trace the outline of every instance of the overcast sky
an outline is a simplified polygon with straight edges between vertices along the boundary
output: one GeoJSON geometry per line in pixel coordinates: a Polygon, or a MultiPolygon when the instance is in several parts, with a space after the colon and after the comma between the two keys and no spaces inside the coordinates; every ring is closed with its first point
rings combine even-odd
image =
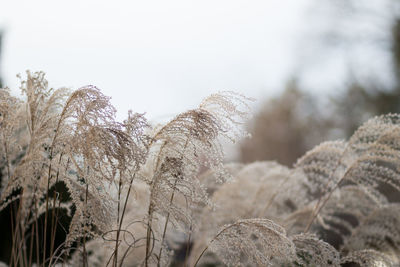
{"type": "Polygon", "coordinates": [[[147,112],[149,118],[155,120],[162,119],[196,106],[207,95],[220,90],[234,90],[259,99],[263,98],[282,88],[287,78],[292,74],[297,40],[304,18],[309,0],[266,0],[256,1],[214,0],[191,1],[187,0],[137,1],[84,1],[80,0],[60,1],[49,0],[21,1],[0,1],[0,27],[4,32],[1,71],[5,83],[17,93],[18,81],[15,75],[28,69],[45,71],[52,87],[68,86],[75,89],[88,84],[96,85],[107,95],[112,96],[112,103],[118,108],[121,119],[129,109],[139,112],[147,112]]]}

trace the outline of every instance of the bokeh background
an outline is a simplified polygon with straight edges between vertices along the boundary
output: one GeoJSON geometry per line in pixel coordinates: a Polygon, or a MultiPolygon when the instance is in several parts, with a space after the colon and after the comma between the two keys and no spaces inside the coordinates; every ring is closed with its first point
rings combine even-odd
{"type": "Polygon", "coordinates": [[[273,159],[289,166],[307,150],[324,140],[347,138],[363,121],[377,114],[400,111],[400,10],[398,0],[284,0],[238,1],[234,0],[204,1],[171,0],[167,1],[52,1],[48,0],[0,2],[1,53],[0,58],[1,84],[10,87],[17,96],[19,81],[16,75],[28,69],[32,71],[44,70],[51,86],[77,88],[90,84],[95,85],[112,98],[112,102],[117,109],[119,119],[123,119],[128,110],[147,113],[147,118],[154,123],[168,119],[180,112],[194,107],[206,96],[216,91],[233,90],[256,99],[253,109],[255,116],[246,127],[254,136],[228,152],[228,160],[248,161],[273,159]]]}

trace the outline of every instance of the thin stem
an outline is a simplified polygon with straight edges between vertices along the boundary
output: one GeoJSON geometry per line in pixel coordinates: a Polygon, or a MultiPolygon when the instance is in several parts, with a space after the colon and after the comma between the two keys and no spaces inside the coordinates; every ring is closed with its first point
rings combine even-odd
{"type": "MultiPolygon", "coordinates": [[[[152,220],[153,219],[154,205],[153,200],[155,192],[155,188],[158,182],[157,176],[155,176],[151,183],[150,198],[149,202],[150,200],[148,211],[147,229],[146,238],[146,246],[145,263],[145,267],[148,267],[148,260],[150,256],[150,248],[152,220]]],[[[164,142],[161,147],[158,153],[156,160],[155,170],[157,170],[159,166],[160,162],[161,153],[163,149],[167,144],[169,142],[164,142]]]]}
{"type": "MultiPolygon", "coordinates": [[[[51,226],[51,235],[50,252],[50,256],[52,255],[54,248],[55,235],[57,226],[57,224],[55,223],[56,201],[58,193],[56,192],[56,188],[54,188],[53,199],[52,221],[51,226]]],[[[56,180],[54,184],[54,186],[56,186],[58,182],[60,170],[58,167],[56,175],[56,180]]],[[[59,167],[62,160],[63,154],[64,153],[61,153],[59,158],[58,165],[59,167]]],[[[67,167],[69,162],[69,160],[67,163],[67,167]]],[[[60,199],[59,201],[59,206],[60,204],[60,199]]],[[[58,209],[57,212],[58,214],[58,209]]]]}
{"type": "MultiPolygon", "coordinates": [[[[58,246],[54,252],[54,254],[50,256],[49,261],[48,259],[49,263],[49,266],[52,266],[53,259],[58,252],[65,244],[65,242],[62,243],[58,246]]],[[[66,252],[64,249],[63,249],[60,254],[56,257],[55,262],[57,262],[60,257],[64,254],[65,256],[66,252]]],[[[64,262],[62,262],[62,266],[64,266],[64,262]]]]}
{"type": "Polygon", "coordinates": [[[223,229],[215,236],[213,238],[203,250],[197,259],[193,267],[196,267],[199,261],[203,255],[209,247],[211,244],[213,242],[224,232],[232,227],[238,225],[236,224],[232,224],[223,229]]]}
{"type": "MultiPolygon", "coordinates": [[[[86,233],[84,233],[83,240],[83,265],[84,267],[87,266],[87,260],[86,243],[86,233]]],[[[88,190],[88,184],[86,184],[85,199],[85,207],[87,207],[88,190]]],[[[84,215],[87,216],[87,214],[84,215]]]]}
{"type": "MultiPolygon", "coordinates": [[[[120,201],[122,182],[122,175],[120,171],[119,183],[118,188],[118,197],[117,216],[117,222],[118,228],[116,238],[116,242],[114,251],[113,266],[116,267],[116,265],[117,267],[118,257],[119,237],[121,228],[123,226],[119,224],[120,214],[120,201]]],[[[122,222],[120,223],[122,224],[122,222]]]]}
{"type": "Polygon", "coordinates": [[[150,244],[151,234],[151,230],[153,211],[153,204],[151,199],[150,197],[150,202],[148,212],[148,220],[147,225],[146,242],[146,246],[145,263],[145,267],[148,267],[148,260],[150,256],[150,244]]]}
{"type": "MultiPolygon", "coordinates": [[[[56,139],[58,136],[62,121],[63,121],[66,110],[70,101],[70,99],[69,98],[61,113],[60,118],[57,123],[54,136],[53,137],[51,145],[49,147],[50,154],[49,157],[49,162],[47,187],[46,203],[45,218],[44,231],[44,235],[43,242],[44,242],[43,246],[44,250],[43,255],[43,264],[45,264],[46,254],[47,233],[48,207],[49,193],[48,195],[51,177],[51,173],[53,156],[53,152],[55,144],[56,139]]],[[[61,162],[62,154],[60,156],[59,163],[61,162]]]]}
{"type": "Polygon", "coordinates": [[[38,214],[37,204],[36,200],[34,204],[35,206],[35,214],[36,236],[36,256],[37,266],[41,266],[39,264],[40,259],[39,246],[39,230],[37,214],[38,214]]]}
{"type": "Polygon", "coordinates": [[[4,130],[3,133],[3,140],[4,140],[3,144],[5,152],[5,158],[7,170],[8,183],[9,183],[11,178],[10,167],[8,152],[8,147],[7,145],[4,130]]]}
{"type": "MultiPolygon", "coordinates": [[[[165,238],[166,234],[167,226],[169,222],[170,214],[170,212],[168,212],[166,220],[164,227],[159,254],[158,257],[158,262],[157,266],[159,267],[160,265],[161,258],[162,254],[163,245],[165,238]]],[[[175,178],[173,189],[170,200],[169,205],[170,206],[172,206],[172,203],[175,195],[176,187],[178,180],[179,176],[178,174],[175,178]]],[[[185,144],[181,153],[180,158],[182,161],[183,155],[187,147],[189,141],[189,137],[186,138],[185,144]]]]}
{"type": "MultiPolygon", "coordinates": [[[[123,263],[130,249],[135,246],[135,243],[140,241],[142,239],[139,239],[137,240],[132,244],[134,245],[130,244],[129,243],[128,247],[125,251],[125,252],[122,257],[120,262],[119,267],[122,267],[123,265],[123,263]]],[[[152,251],[154,247],[155,242],[154,241],[154,234],[152,230],[150,229],[151,230],[151,234],[153,237],[153,246],[151,250],[152,251]]]]}
{"type": "Polygon", "coordinates": [[[49,193],[48,195],[50,184],[50,171],[51,163],[49,169],[49,174],[47,184],[46,204],[45,213],[44,231],[43,240],[43,254],[42,256],[43,266],[45,266],[46,254],[46,249],[47,241],[46,243],[47,235],[47,229],[48,213],[49,193]]]}
{"type": "Polygon", "coordinates": [[[32,224],[31,229],[31,237],[30,244],[29,257],[28,266],[32,266],[33,250],[34,238],[35,224],[32,224]]]}
{"type": "Polygon", "coordinates": [[[321,201],[322,198],[320,198],[316,206],[315,211],[305,230],[305,232],[306,234],[309,230],[312,224],[320,212],[322,208],[326,205],[327,201],[329,200],[333,193],[339,186],[346,177],[349,172],[351,169],[350,167],[335,185],[333,189],[330,191],[328,195],[319,207],[318,205],[321,201]]]}
{"type": "MultiPolygon", "coordinates": [[[[161,243],[160,250],[158,256],[158,261],[157,265],[158,267],[160,266],[160,262],[162,253],[163,243],[165,239],[167,227],[169,221],[170,213],[168,212],[166,220],[164,227],[163,232],[161,243]]],[[[174,196],[175,191],[174,189],[171,196],[169,205],[171,206],[174,196]]],[[[176,186],[177,180],[175,180],[174,188],[176,186]]]]}
{"type": "MultiPolygon", "coordinates": [[[[21,213],[21,209],[23,202],[23,198],[20,198],[19,200],[17,213],[15,219],[15,223],[14,227],[15,227],[13,235],[13,239],[12,243],[13,243],[12,249],[11,256],[13,259],[16,266],[17,266],[18,259],[16,254],[17,244],[20,241],[17,241],[21,238],[20,234],[22,229],[21,228],[20,219],[21,213]]],[[[23,189],[21,192],[21,195],[23,195],[23,189]]]]}
{"type": "Polygon", "coordinates": [[[191,243],[192,226],[192,224],[191,222],[189,230],[189,234],[188,239],[186,245],[186,250],[184,262],[184,266],[186,266],[188,261],[188,259],[191,243]]]}
{"type": "Polygon", "coordinates": [[[11,266],[13,261],[14,247],[14,239],[15,229],[16,231],[14,224],[14,214],[13,210],[15,209],[15,203],[12,203],[12,206],[10,208],[10,213],[11,225],[12,241],[12,248],[10,256],[10,261],[9,259],[10,264],[11,266]]]}
{"type": "Polygon", "coordinates": [[[53,207],[52,218],[52,229],[51,234],[50,253],[50,258],[53,254],[54,247],[55,241],[56,233],[58,221],[58,215],[60,208],[60,206],[61,202],[59,197],[57,195],[58,200],[59,200],[58,204],[58,208],[56,210],[55,204],[56,206],[56,193],[54,193],[53,207]]]}
{"type": "MultiPolygon", "coordinates": [[[[49,194],[51,175],[52,164],[53,150],[51,146],[50,149],[50,153],[49,158],[50,156],[50,161],[48,170],[47,183],[46,205],[45,212],[44,232],[43,243],[43,251],[44,249],[43,256],[43,266],[45,265],[46,259],[46,255],[47,235],[47,223],[48,219],[49,201],[49,194]]],[[[55,137],[53,138],[53,142],[54,144],[55,137]]],[[[61,155],[60,160],[61,162],[61,159],[62,155],[61,155]]]]}
{"type": "Polygon", "coordinates": [[[129,185],[128,191],[126,196],[124,205],[120,220],[119,225],[117,232],[118,237],[119,236],[118,234],[121,230],[124,217],[126,210],[127,205],[131,190],[133,181],[135,177],[136,173],[133,173],[133,175],[131,175],[131,179],[129,185]]]}
{"type": "Polygon", "coordinates": [[[19,266],[19,263],[20,261],[21,263],[20,265],[23,266],[27,263],[26,252],[26,247],[25,240],[24,231],[21,231],[22,235],[23,236],[19,238],[18,246],[16,251],[18,252],[17,257],[17,261],[15,264],[15,266],[19,266]]]}

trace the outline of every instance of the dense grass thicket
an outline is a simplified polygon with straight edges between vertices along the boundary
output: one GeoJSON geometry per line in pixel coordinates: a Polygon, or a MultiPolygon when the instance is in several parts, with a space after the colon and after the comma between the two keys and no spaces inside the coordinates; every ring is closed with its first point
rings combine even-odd
{"type": "Polygon", "coordinates": [[[184,112],[162,125],[150,125],[143,114],[129,112],[123,123],[115,120],[115,109],[108,98],[92,85],[73,91],[63,88],[56,90],[49,88],[42,72],[27,73],[27,78],[21,81],[22,100],[12,96],[7,88],[0,90],[0,215],[9,222],[8,228],[1,229],[8,244],[3,250],[8,252],[3,260],[7,266],[306,266],[400,266],[400,115],[390,114],[373,118],[361,126],[348,141],[325,142],[308,152],[291,168],[272,162],[236,163],[224,164],[223,139],[235,142],[246,136],[243,125],[249,115],[249,99],[233,92],[224,92],[212,95],[202,101],[198,108],[184,112]]]}

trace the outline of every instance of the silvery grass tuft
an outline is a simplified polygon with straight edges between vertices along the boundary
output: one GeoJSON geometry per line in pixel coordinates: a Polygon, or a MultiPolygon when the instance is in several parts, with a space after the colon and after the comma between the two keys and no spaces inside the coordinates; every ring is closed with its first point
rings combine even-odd
{"type": "Polygon", "coordinates": [[[64,88],[56,90],[49,88],[42,72],[33,73],[27,72],[27,79],[21,82],[21,90],[25,101],[19,101],[10,95],[7,89],[1,89],[1,95],[7,105],[2,105],[2,146],[5,157],[6,172],[3,177],[1,194],[2,208],[18,199],[13,232],[13,247],[10,265],[32,265],[33,248],[36,243],[36,262],[44,264],[48,263],[48,256],[53,254],[55,233],[59,208],[66,208],[73,213],[66,240],[63,245],[64,251],[75,241],[83,242],[83,250],[86,240],[111,229],[111,220],[116,216],[114,196],[109,188],[118,181],[126,181],[131,172],[137,170],[145,160],[147,150],[142,141],[142,130],[147,123],[140,114],[129,114],[128,119],[121,123],[115,122],[115,110],[111,105],[108,98],[93,86],[84,87],[72,92],[64,88]],[[70,201],[62,203],[60,193],[53,189],[57,183],[62,183],[67,187],[70,201]],[[23,156],[17,164],[12,164],[16,151],[16,144],[23,152],[23,156]],[[44,225],[38,225],[39,216],[44,216],[44,225]],[[31,244],[25,244],[26,236],[29,232],[31,244]],[[50,251],[45,251],[50,246],[50,251]]]}
{"type": "Polygon", "coordinates": [[[179,264],[185,266],[400,266],[400,115],[388,114],[371,119],[359,128],[348,141],[332,141],[323,143],[308,152],[290,169],[275,162],[256,162],[248,164],[225,164],[221,139],[236,142],[247,135],[242,126],[248,117],[250,99],[232,92],[222,92],[205,98],[197,108],[179,114],[163,125],[150,125],[142,114],[128,112],[126,119],[120,122],[115,119],[116,110],[105,96],[95,86],[86,86],[74,91],[63,88],[55,90],[49,87],[43,72],[28,73],[21,83],[22,99],[12,96],[7,88],[0,90],[0,171],[1,176],[0,199],[0,211],[9,213],[11,217],[11,253],[7,262],[9,266],[164,266],[179,264]]]}
{"type": "Polygon", "coordinates": [[[250,266],[399,266],[400,262],[400,119],[398,114],[388,114],[371,119],[359,128],[348,141],[325,142],[308,152],[290,169],[271,162],[260,162],[238,167],[231,182],[225,183],[215,190],[211,199],[216,203],[217,209],[203,209],[201,227],[195,235],[195,242],[190,261],[194,265],[217,265],[223,263],[229,266],[243,265],[250,266]],[[229,247],[225,244],[236,244],[229,247]]]}
{"type": "Polygon", "coordinates": [[[120,123],[115,120],[115,109],[110,103],[110,99],[93,86],[87,86],[72,92],[64,88],[55,90],[49,87],[43,72],[27,73],[27,78],[21,82],[23,101],[11,96],[8,89],[1,89],[1,132],[3,175],[1,191],[1,209],[13,204],[13,241],[10,265],[34,265],[34,259],[37,265],[53,264],[69,258],[70,252],[81,255],[80,264],[88,265],[87,242],[101,239],[106,243],[114,243],[106,263],[114,266],[121,265],[131,249],[135,251],[135,241],[145,240],[146,252],[140,260],[145,265],[162,263],[169,252],[165,241],[167,229],[171,227],[187,230],[193,223],[190,209],[195,203],[208,201],[205,189],[195,177],[204,165],[217,171],[221,180],[225,178],[222,148],[220,144],[220,136],[235,141],[242,136],[241,125],[248,114],[248,98],[229,92],[212,95],[203,101],[198,108],[180,114],[166,124],[151,128],[142,114],[129,113],[127,119],[120,123]],[[145,185],[149,195],[146,213],[136,222],[144,225],[145,233],[131,244],[122,244],[122,235],[129,233],[130,222],[124,223],[124,217],[134,217],[130,202],[134,202],[135,185],[144,187],[140,183],[145,185]],[[55,237],[60,209],[67,209],[71,218],[65,241],[59,247],[55,248],[55,237]],[[55,189],[61,182],[68,192],[59,192],[55,189]],[[68,194],[67,201],[62,201],[62,193],[68,194]],[[125,249],[123,254],[119,253],[121,244],[125,249]],[[154,227],[162,221],[159,230],[154,227]]]}

